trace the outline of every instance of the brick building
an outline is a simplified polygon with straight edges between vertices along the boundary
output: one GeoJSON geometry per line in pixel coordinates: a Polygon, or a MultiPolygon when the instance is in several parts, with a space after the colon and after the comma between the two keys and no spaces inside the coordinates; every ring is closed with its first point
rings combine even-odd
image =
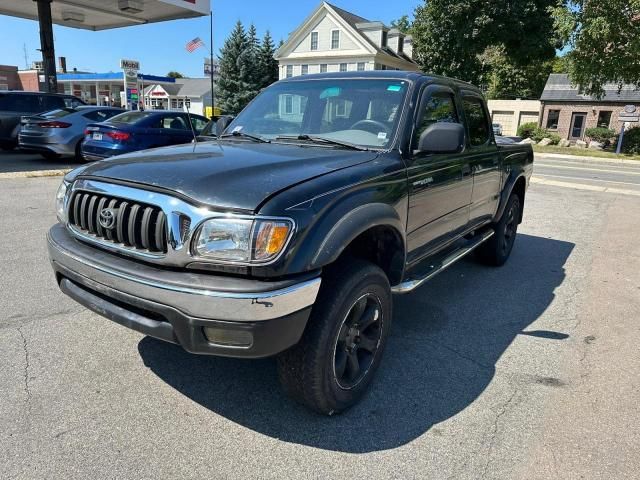
{"type": "Polygon", "coordinates": [[[587,95],[580,94],[577,87],[572,86],[567,74],[551,74],[547,82],[541,97],[542,111],[540,125],[550,131],[554,131],[564,139],[572,141],[584,139],[586,129],[596,127],[610,128],[617,132],[623,126],[618,120],[619,115],[624,109],[625,105],[635,105],[640,111],[640,90],[635,89],[632,85],[625,85],[619,93],[617,85],[611,84],[605,85],[605,96],[599,100],[587,95]]]}

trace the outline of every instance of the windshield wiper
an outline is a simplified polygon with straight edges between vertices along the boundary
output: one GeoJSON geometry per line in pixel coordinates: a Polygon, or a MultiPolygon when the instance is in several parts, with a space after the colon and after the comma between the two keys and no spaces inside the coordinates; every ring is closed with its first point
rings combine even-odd
{"type": "Polygon", "coordinates": [[[281,136],[277,136],[274,140],[297,140],[310,141],[316,143],[320,143],[324,144],[340,146],[346,148],[362,151],[368,151],[368,148],[359,146],[349,142],[340,141],[325,137],[305,134],[299,134],[301,135],[281,136]]]}
{"type": "Polygon", "coordinates": [[[271,143],[271,141],[256,135],[254,135],[240,131],[234,131],[230,133],[223,134],[220,138],[239,137],[250,139],[256,142],[263,143],[271,143]]]}

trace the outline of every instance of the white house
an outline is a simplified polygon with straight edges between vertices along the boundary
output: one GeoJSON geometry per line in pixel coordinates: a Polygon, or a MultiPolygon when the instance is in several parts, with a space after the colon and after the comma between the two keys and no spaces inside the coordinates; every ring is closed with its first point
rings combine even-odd
{"type": "Polygon", "coordinates": [[[180,78],[175,80],[175,84],[152,84],[145,87],[143,91],[143,96],[145,109],[158,109],[184,111],[188,108],[190,112],[201,115],[205,115],[205,107],[211,105],[211,86],[209,78],[180,78]]]}
{"type": "Polygon", "coordinates": [[[419,70],[418,66],[412,59],[412,36],[402,34],[398,29],[389,28],[379,21],[371,21],[341,9],[324,1],[289,37],[276,53],[276,58],[279,62],[279,78],[285,78],[301,75],[315,73],[347,71],[382,70],[419,70]]]}

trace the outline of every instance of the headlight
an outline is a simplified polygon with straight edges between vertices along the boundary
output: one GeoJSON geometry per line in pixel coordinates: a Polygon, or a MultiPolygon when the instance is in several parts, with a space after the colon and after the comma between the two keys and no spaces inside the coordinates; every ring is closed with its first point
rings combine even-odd
{"type": "Polygon", "coordinates": [[[65,209],[65,200],[69,184],[64,180],[60,185],[57,191],[55,199],[56,205],[56,213],[58,220],[62,223],[67,223],[67,215],[65,209]]]}
{"type": "Polygon", "coordinates": [[[291,221],[284,219],[271,220],[251,219],[217,218],[205,221],[199,229],[194,245],[194,255],[201,257],[231,263],[266,263],[276,258],[283,250],[292,232],[293,226],[291,221]]]}

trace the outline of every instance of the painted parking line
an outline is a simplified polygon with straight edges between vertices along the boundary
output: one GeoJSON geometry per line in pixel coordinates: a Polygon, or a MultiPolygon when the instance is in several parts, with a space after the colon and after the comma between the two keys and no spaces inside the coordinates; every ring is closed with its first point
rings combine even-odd
{"type": "Polygon", "coordinates": [[[72,169],[61,169],[59,170],[48,170],[28,171],[8,172],[4,172],[0,173],[0,179],[32,178],[49,177],[63,176],[72,169]]]}
{"type": "Polygon", "coordinates": [[[640,175],[640,171],[637,169],[621,169],[615,170],[595,168],[570,166],[553,164],[539,163],[535,163],[533,167],[537,166],[546,168],[567,169],[571,170],[590,171],[604,173],[610,173],[630,175],[640,175]]]}
{"type": "Polygon", "coordinates": [[[568,175],[554,174],[556,175],[548,174],[534,173],[534,177],[545,177],[565,179],[578,180],[585,181],[585,180],[597,182],[602,183],[609,183],[621,185],[631,185],[635,186],[640,187],[640,183],[636,182],[626,182],[611,180],[605,180],[598,178],[593,178],[577,177],[568,175]]]}
{"type": "Polygon", "coordinates": [[[543,179],[542,178],[532,177],[531,179],[531,183],[566,188],[581,190],[585,190],[604,193],[611,193],[623,195],[640,196],[640,190],[635,190],[593,185],[577,183],[543,179]]]}

